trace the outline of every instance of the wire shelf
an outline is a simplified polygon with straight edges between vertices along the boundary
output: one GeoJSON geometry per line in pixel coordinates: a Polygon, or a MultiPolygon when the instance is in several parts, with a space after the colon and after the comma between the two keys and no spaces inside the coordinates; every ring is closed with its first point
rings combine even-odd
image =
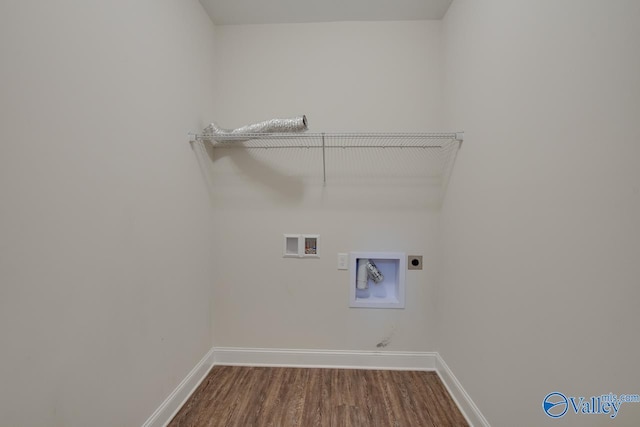
{"type": "Polygon", "coordinates": [[[372,184],[413,183],[420,182],[445,187],[452,169],[456,154],[463,140],[463,133],[263,133],[223,135],[190,134],[190,141],[207,144],[211,149],[220,150],[247,150],[258,161],[289,176],[311,177],[321,175],[323,183],[365,183],[372,184]]]}
{"type": "Polygon", "coordinates": [[[322,148],[324,143],[324,148],[374,148],[397,147],[430,148],[441,148],[442,144],[451,141],[462,141],[463,133],[245,133],[243,134],[215,135],[211,134],[190,134],[192,141],[202,141],[212,143],[214,148],[322,148]]]}

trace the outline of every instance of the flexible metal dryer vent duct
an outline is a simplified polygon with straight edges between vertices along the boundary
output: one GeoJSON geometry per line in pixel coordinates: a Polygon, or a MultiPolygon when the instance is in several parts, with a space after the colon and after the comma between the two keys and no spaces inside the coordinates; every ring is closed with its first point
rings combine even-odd
{"type": "Polygon", "coordinates": [[[204,129],[203,135],[206,139],[218,142],[240,142],[248,140],[253,138],[243,138],[240,136],[245,134],[278,133],[303,132],[308,129],[306,116],[302,115],[294,118],[278,119],[273,119],[253,124],[248,125],[235,129],[224,129],[219,127],[214,123],[212,123],[204,129]]]}
{"type": "Polygon", "coordinates": [[[384,277],[375,264],[373,260],[369,259],[359,259],[358,262],[356,280],[356,287],[361,290],[368,289],[368,281],[369,277],[375,284],[381,283],[384,279],[384,277]]]}

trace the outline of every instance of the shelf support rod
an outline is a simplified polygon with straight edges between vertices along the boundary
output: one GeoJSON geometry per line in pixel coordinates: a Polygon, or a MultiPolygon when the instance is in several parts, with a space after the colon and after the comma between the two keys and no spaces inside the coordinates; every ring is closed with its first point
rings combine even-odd
{"type": "Polygon", "coordinates": [[[323,171],[323,185],[326,185],[326,170],[325,151],[325,133],[322,133],[322,151],[323,171]]]}

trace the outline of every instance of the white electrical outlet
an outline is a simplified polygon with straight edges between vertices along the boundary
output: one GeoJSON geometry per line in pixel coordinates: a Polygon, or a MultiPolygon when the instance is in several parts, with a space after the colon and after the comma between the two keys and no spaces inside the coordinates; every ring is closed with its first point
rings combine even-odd
{"type": "Polygon", "coordinates": [[[348,265],[349,257],[347,253],[338,253],[338,267],[336,267],[340,270],[348,270],[348,265]]]}

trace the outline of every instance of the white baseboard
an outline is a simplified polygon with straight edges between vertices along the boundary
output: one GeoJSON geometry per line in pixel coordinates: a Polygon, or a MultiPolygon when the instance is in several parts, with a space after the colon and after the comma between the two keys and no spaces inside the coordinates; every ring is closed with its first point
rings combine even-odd
{"type": "Polygon", "coordinates": [[[440,355],[436,352],[436,371],[447,389],[452,398],[460,409],[471,427],[490,427],[489,423],[472,400],[440,355]]]}
{"type": "Polygon", "coordinates": [[[176,388],[165,400],[147,420],[142,427],[163,427],[167,425],[207,375],[214,364],[214,348],[212,348],[198,363],[176,388]]]}
{"type": "Polygon", "coordinates": [[[401,370],[436,370],[436,353],[430,352],[353,351],[325,350],[270,349],[218,347],[214,349],[214,364],[219,365],[250,366],[276,366],[322,368],[333,368],[401,370]]]}
{"type": "Polygon", "coordinates": [[[322,368],[403,370],[436,371],[447,389],[469,423],[471,427],[490,427],[489,424],[441,357],[437,352],[352,351],[332,350],[312,350],[278,349],[213,347],[142,426],[145,427],[165,427],[206,376],[214,365],[241,366],[272,366],[322,368]]]}

